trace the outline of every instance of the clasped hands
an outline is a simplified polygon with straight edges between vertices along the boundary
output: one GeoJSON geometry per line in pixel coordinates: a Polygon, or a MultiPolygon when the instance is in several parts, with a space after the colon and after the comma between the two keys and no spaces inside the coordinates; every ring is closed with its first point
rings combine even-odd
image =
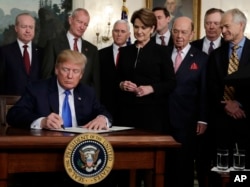
{"type": "Polygon", "coordinates": [[[224,109],[227,114],[235,119],[239,119],[246,118],[245,111],[241,108],[239,103],[237,101],[233,100],[224,100],[226,101],[221,101],[222,104],[225,104],[224,109]]]}
{"type": "Polygon", "coordinates": [[[134,83],[130,81],[124,81],[120,82],[120,89],[124,91],[131,92],[136,93],[134,94],[138,97],[141,97],[147,95],[148,95],[154,92],[153,87],[149,85],[145,86],[141,85],[142,86],[138,86],[134,83]]]}
{"type": "MultiPolygon", "coordinates": [[[[55,113],[51,113],[46,117],[42,119],[41,124],[40,123],[41,128],[46,129],[58,129],[62,128],[61,126],[63,123],[63,119],[59,115],[55,113]]],[[[102,115],[98,115],[98,116],[83,126],[81,126],[90,130],[108,130],[109,128],[107,124],[106,117],[102,115]]]]}

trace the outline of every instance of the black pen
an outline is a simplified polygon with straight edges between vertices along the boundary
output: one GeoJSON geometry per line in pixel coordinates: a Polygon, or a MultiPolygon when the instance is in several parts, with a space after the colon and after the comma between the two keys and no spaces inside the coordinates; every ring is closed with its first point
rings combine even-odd
{"type": "Polygon", "coordinates": [[[65,131],[65,127],[62,123],[61,128],[63,128],[65,131]]]}

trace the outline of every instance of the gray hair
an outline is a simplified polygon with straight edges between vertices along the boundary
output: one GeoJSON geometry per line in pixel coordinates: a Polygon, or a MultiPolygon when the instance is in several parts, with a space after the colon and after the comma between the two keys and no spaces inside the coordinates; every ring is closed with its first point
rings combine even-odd
{"type": "Polygon", "coordinates": [[[128,21],[126,20],[118,20],[114,23],[113,28],[114,29],[117,24],[122,23],[120,24],[125,24],[127,27],[127,31],[130,32],[130,26],[128,21]]]}
{"type": "Polygon", "coordinates": [[[236,23],[243,23],[243,30],[244,32],[247,23],[247,19],[245,15],[242,11],[237,8],[232,9],[228,10],[224,13],[227,14],[231,14],[233,18],[233,22],[236,23]]]}
{"type": "Polygon", "coordinates": [[[82,11],[83,12],[89,17],[90,17],[89,12],[88,13],[87,9],[83,8],[78,8],[76,9],[72,12],[70,16],[73,17],[74,17],[78,14],[77,13],[82,11]]]}

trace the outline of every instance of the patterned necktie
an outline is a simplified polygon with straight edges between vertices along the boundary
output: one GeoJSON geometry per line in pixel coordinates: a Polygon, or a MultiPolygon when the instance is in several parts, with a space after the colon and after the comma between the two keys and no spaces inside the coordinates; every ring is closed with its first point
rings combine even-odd
{"type": "Polygon", "coordinates": [[[30,72],[30,59],[29,54],[27,49],[28,47],[28,45],[23,45],[24,51],[23,50],[23,55],[24,63],[27,74],[31,73],[30,72]]]}
{"type": "Polygon", "coordinates": [[[68,96],[71,94],[69,90],[65,90],[65,96],[63,104],[62,113],[63,125],[66,127],[72,127],[72,121],[71,110],[69,104],[68,96]]]}
{"type": "MultiPolygon", "coordinates": [[[[237,53],[237,49],[240,47],[238,45],[234,45],[232,49],[232,53],[229,60],[228,71],[228,75],[238,70],[239,60],[237,53]]],[[[224,93],[224,100],[233,100],[234,98],[234,93],[235,91],[233,86],[225,86],[224,93]]]]}
{"type": "Polygon", "coordinates": [[[177,51],[177,57],[176,55],[174,67],[175,72],[177,72],[178,69],[182,61],[182,56],[181,55],[182,51],[180,50],[177,51]]]}
{"type": "Polygon", "coordinates": [[[73,50],[76,51],[80,52],[79,51],[78,49],[77,42],[78,38],[74,38],[73,50]]]}
{"type": "Polygon", "coordinates": [[[211,40],[210,45],[208,50],[208,54],[209,54],[214,50],[213,46],[214,44],[211,40]]]}
{"type": "Polygon", "coordinates": [[[166,45],[165,40],[164,41],[165,36],[160,36],[161,41],[161,45],[165,45],[164,46],[166,45]]]}

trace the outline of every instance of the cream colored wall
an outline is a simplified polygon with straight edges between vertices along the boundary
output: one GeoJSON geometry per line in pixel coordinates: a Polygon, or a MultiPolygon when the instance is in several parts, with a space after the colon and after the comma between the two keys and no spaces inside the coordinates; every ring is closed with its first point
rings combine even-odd
{"type": "MultiPolygon", "coordinates": [[[[102,48],[111,44],[112,42],[112,38],[107,42],[100,42],[101,40],[101,36],[105,35],[106,36],[108,24],[109,16],[107,8],[111,9],[110,20],[111,23],[110,28],[112,31],[112,26],[115,21],[119,19],[121,19],[121,9],[123,4],[123,0],[73,0],[73,9],[74,9],[78,7],[82,7],[86,8],[89,12],[91,17],[89,25],[83,37],[85,39],[98,46],[98,48],[102,48]],[[99,41],[97,44],[97,39],[96,32],[99,31],[100,33],[99,41]]],[[[126,7],[128,8],[129,12],[129,20],[132,13],[136,10],[146,6],[145,0],[126,0],[126,7]]],[[[131,34],[131,39],[133,43],[134,39],[132,32],[131,34]]],[[[132,24],[131,26],[131,32],[132,30],[132,24]]],[[[110,35],[108,36],[111,36],[111,32],[110,35]]]]}
{"type": "MultiPolygon", "coordinates": [[[[115,20],[120,19],[121,13],[121,8],[123,4],[123,0],[73,0],[73,9],[79,7],[83,7],[87,8],[90,14],[91,18],[89,26],[83,37],[87,40],[95,44],[100,48],[110,45],[112,43],[112,39],[108,42],[101,42],[97,44],[96,29],[100,30],[100,35],[106,35],[107,26],[108,18],[105,7],[112,7],[112,12],[110,17],[111,25],[111,30],[113,24],[115,20]]],[[[233,8],[238,8],[242,10],[248,18],[250,15],[250,5],[249,0],[237,0],[239,1],[231,0],[201,0],[201,9],[200,22],[201,20],[200,29],[200,37],[204,37],[204,28],[203,24],[204,24],[203,18],[205,13],[207,9],[214,7],[219,8],[226,10],[233,8]]],[[[134,11],[138,9],[146,6],[146,0],[126,0],[126,5],[129,10],[129,20],[131,15],[134,11]]],[[[247,25],[246,31],[246,35],[250,36],[250,27],[247,25]]],[[[133,33],[131,33],[132,43],[134,40],[133,33]]]]}
{"type": "MultiPolygon", "coordinates": [[[[200,35],[201,37],[204,36],[204,23],[203,18],[206,11],[208,9],[213,7],[220,8],[225,11],[234,8],[238,8],[244,12],[248,20],[250,19],[250,5],[249,0],[236,0],[238,1],[232,0],[202,0],[201,15],[201,24],[200,35]]],[[[245,34],[246,36],[250,36],[250,27],[249,23],[246,27],[245,34]]]]}

